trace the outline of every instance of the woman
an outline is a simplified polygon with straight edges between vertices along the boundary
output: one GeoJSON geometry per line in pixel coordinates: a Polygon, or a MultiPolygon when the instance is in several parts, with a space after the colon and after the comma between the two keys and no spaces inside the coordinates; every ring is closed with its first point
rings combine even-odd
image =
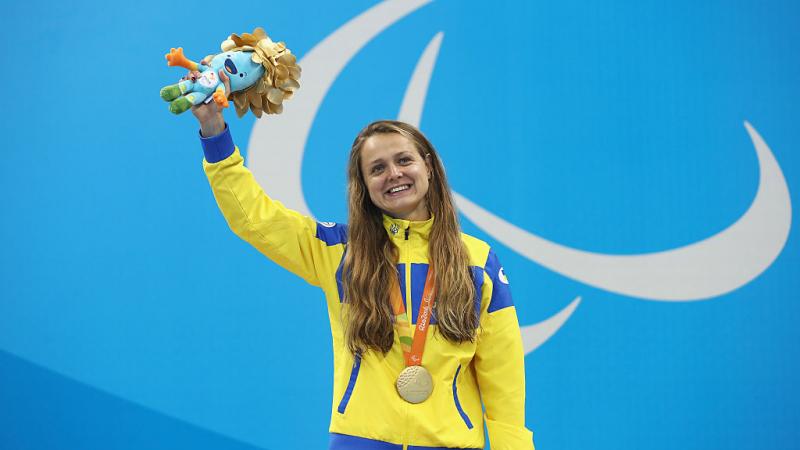
{"type": "Polygon", "coordinates": [[[200,124],[205,158],[204,167],[218,204],[232,230],[275,262],[325,291],[334,346],[334,387],[330,429],[330,449],[484,448],[484,422],[493,450],[533,449],[532,435],[524,426],[524,366],[521,336],[508,285],[498,259],[486,243],[461,233],[444,169],[432,144],[414,127],[399,122],[381,121],[368,125],[353,142],[348,165],[349,226],[314,221],[267,197],[246,167],[214,102],[192,109],[200,124]]]}

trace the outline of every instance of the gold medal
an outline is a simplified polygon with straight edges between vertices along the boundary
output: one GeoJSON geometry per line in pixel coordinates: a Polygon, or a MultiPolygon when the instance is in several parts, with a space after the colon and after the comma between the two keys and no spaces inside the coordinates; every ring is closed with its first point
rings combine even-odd
{"type": "Polygon", "coordinates": [[[391,290],[390,299],[395,317],[395,323],[403,352],[406,366],[399,375],[396,382],[396,389],[401,398],[410,403],[417,404],[426,400],[431,394],[433,390],[433,381],[429,372],[421,365],[424,348],[432,314],[435,294],[435,281],[433,267],[430,267],[427,274],[420,305],[416,326],[416,331],[412,336],[402,296],[396,278],[393,278],[394,282],[391,290]]]}
{"type": "Polygon", "coordinates": [[[433,388],[433,381],[431,375],[424,367],[413,365],[405,368],[400,374],[396,382],[396,388],[400,396],[409,403],[415,404],[423,402],[431,395],[433,388]]]}

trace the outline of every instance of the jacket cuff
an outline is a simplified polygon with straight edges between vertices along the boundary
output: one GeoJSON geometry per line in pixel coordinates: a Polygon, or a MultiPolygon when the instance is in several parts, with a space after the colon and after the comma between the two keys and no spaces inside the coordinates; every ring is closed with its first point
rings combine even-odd
{"type": "Polygon", "coordinates": [[[229,129],[226,122],[224,131],[215,136],[207,137],[200,136],[201,142],[205,156],[206,161],[210,163],[215,163],[223,160],[229,157],[234,152],[235,148],[229,129]]]}

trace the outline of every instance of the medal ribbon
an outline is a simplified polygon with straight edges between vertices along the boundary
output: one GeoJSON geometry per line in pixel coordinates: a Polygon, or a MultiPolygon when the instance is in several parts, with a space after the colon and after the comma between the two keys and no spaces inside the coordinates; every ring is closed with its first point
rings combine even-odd
{"type": "Polygon", "coordinates": [[[395,278],[391,288],[390,297],[398,333],[405,360],[406,366],[421,365],[428,328],[435,299],[435,279],[433,267],[429,266],[417,319],[415,332],[412,338],[411,328],[399,285],[395,278]]]}

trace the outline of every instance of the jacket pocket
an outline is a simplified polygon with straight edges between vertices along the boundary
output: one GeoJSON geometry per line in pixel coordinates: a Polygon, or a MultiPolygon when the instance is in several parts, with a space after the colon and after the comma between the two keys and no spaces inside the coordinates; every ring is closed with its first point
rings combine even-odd
{"type": "Polygon", "coordinates": [[[473,425],[468,416],[462,408],[458,397],[457,386],[457,381],[459,373],[460,373],[461,365],[459,365],[455,373],[453,381],[452,390],[454,403],[457,410],[468,429],[472,429],[473,425]]]}
{"type": "Polygon", "coordinates": [[[354,361],[350,376],[347,387],[337,409],[338,413],[344,414],[346,408],[351,396],[357,380],[360,369],[361,359],[361,355],[356,355],[354,361]]]}

